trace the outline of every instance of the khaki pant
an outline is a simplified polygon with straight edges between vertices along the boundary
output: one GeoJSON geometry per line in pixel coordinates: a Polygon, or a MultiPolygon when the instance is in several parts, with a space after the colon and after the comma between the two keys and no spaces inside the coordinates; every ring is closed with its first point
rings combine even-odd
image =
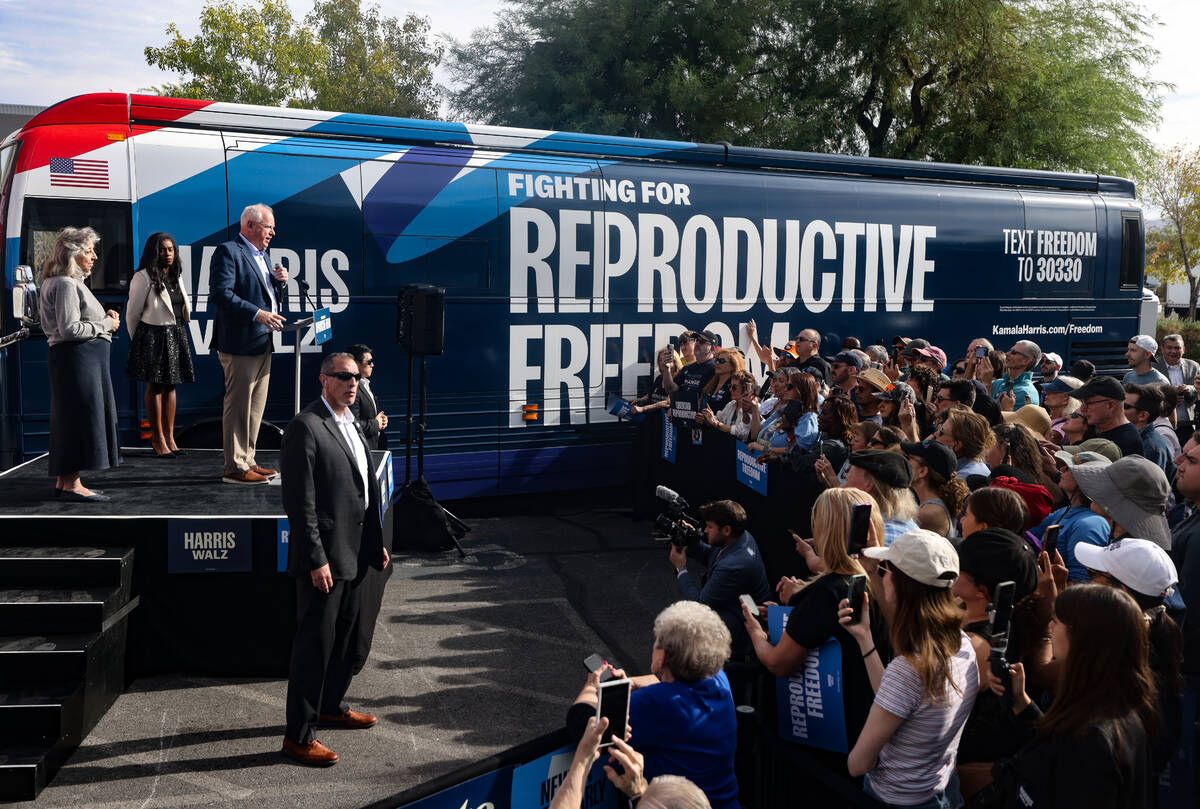
{"type": "Polygon", "coordinates": [[[268,393],[272,353],[268,351],[258,355],[235,355],[219,352],[218,357],[224,371],[225,387],[222,427],[224,458],[224,474],[246,471],[256,464],[255,447],[268,393]]]}

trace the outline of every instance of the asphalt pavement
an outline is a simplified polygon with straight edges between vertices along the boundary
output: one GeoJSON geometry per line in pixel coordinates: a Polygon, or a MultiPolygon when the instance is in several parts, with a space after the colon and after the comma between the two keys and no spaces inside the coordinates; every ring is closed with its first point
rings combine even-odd
{"type": "Polygon", "coordinates": [[[654,616],[675,598],[674,573],[666,559],[666,547],[649,539],[650,522],[633,520],[615,493],[608,504],[560,497],[529,512],[487,517],[488,504],[473,504],[460,514],[473,529],[463,542],[467,554],[400,554],[387,589],[370,660],[347,694],[351,707],[379,715],[379,725],[369,730],[323,730],[318,737],[342,757],[332,769],[307,769],[281,757],[286,680],[165,676],[135,680],[36,801],[14,806],[106,809],[223,806],[274,809],[297,807],[344,809],[364,806],[556,729],[584,680],[583,658],[595,651],[639,674],[648,669],[654,616]]]}

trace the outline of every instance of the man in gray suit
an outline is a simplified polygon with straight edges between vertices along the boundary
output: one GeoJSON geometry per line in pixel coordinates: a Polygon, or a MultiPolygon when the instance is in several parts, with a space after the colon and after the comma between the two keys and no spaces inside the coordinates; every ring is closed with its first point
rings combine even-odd
{"type": "Polygon", "coordinates": [[[1196,361],[1183,357],[1185,346],[1183,337],[1179,334],[1169,334],[1164,337],[1162,343],[1162,357],[1154,363],[1156,368],[1166,376],[1176,391],[1178,398],[1176,432],[1182,447],[1195,431],[1194,420],[1194,412],[1197,395],[1196,379],[1200,366],[1196,361]]]}
{"type": "Polygon", "coordinates": [[[281,446],[282,500],[289,522],[289,571],[296,580],[298,617],[289,674],[283,755],[310,766],[330,766],[339,756],[315,738],[316,724],[347,728],[366,728],[375,725],[376,717],[350,709],[344,698],[354,671],[355,633],[362,601],[360,588],[370,566],[384,571],[390,560],[382,535],[379,490],[371,470],[369,448],[349,409],[356,397],[360,377],[357,364],[350,354],[336,353],[325,356],[321,368],[322,396],[289,422],[281,446]]]}

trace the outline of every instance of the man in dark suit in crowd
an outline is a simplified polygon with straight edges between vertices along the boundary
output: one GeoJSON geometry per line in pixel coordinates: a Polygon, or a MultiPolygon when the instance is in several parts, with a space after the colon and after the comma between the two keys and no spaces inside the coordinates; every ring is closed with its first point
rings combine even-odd
{"type": "Polygon", "coordinates": [[[264,484],[277,475],[277,471],[257,466],[255,454],[256,441],[268,393],[274,332],[280,331],[286,321],[281,314],[281,301],[288,274],[280,265],[271,270],[266,251],[275,231],[273,211],[267,205],[257,204],[246,207],[240,217],[240,236],[217,247],[211,262],[210,297],[216,310],[213,343],[224,371],[225,389],[222,425],[224,457],[223,483],[264,484]]]}
{"type": "Polygon", "coordinates": [[[1196,379],[1200,371],[1200,364],[1183,356],[1185,349],[1184,337],[1177,333],[1164,336],[1162,344],[1162,357],[1153,364],[1167,378],[1177,394],[1176,432],[1181,444],[1185,443],[1195,430],[1194,414],[1197,396],[1196,379]]]}
{"type": "Polygon", "coordinates": [[[380,409],[370,382],[375,364],[372,348],[363,344],[354,344],[347,348],[347,353],[353,356],[358,365],[362,378],[359,383],[357,395],[350,409],[357,424],[363,432],[372,449],[387,450],[387,441],[384,433],[388,424],[388,416],[380,409]]]}
{"type": "Polygon", "coordinates": [[[358,365],[350,354],[336,353],[326,356],[321,367],[322,396],[289,422],[281,447],[282,499],[289,522],[289,573],[296,578],[298,620],[290,666],[286,710],[286,728],[282,752],[288,757],[309,766],[330,766],[339,756],[315,738],[316,725],[366,729],[376,724],[376,717],[350,709],[344,700],[355,667],[356,631],[361,605],[361,587],[370,566],[383,571],[391,561],[382,537],[379,492],[370,468],[370,452],[348,409],[358,394],[358,365]]]}

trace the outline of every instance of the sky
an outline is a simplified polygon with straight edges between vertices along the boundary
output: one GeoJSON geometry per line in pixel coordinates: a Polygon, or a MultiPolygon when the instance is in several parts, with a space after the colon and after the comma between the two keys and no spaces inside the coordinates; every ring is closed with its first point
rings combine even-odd
{"type": "MultiPolygon", "coordinates": [[[[146,66],[143,48],[165,43],[165,25],[174,21],[186,37],[196,33],[202,0],[157,0],[152,4],[131,4],[118,11],[108,4],[60,0],[0,0],[0,103],[46,105],[86,92],[136,91],[179,78],[146,66]],[[47,33],[57,33],[58,41],[48,45],[47,33]],[[85,35],[74,39],[69,33],[79,27],[85,35]]],[[[1194,58],[1195,37],[1200,28],[1200,3],[1195,0],[1142,0],[1142,5],[1164,23],[1155,30],[1154,43],[1162,55],[1154,72],[1157,79],[1174,84],[1176,90],[1166,95],[1162,110],[1162,124],[1150,138],[1162,148],[1185,142],[1195,144],[1200,130],[1200,74],[1194,58]]],[[[376,0],[385,14],[399,16],[411,11],[429,18],[432,32],[465,40],[473,29],[491,24],[502,0],[376,0]]],[[[290,0],[293,16],[301,18],[311,9],[311,0],[290,0]]],[[[438,80],[449,81],[446,74],[439,71],[438,80]]]]}

